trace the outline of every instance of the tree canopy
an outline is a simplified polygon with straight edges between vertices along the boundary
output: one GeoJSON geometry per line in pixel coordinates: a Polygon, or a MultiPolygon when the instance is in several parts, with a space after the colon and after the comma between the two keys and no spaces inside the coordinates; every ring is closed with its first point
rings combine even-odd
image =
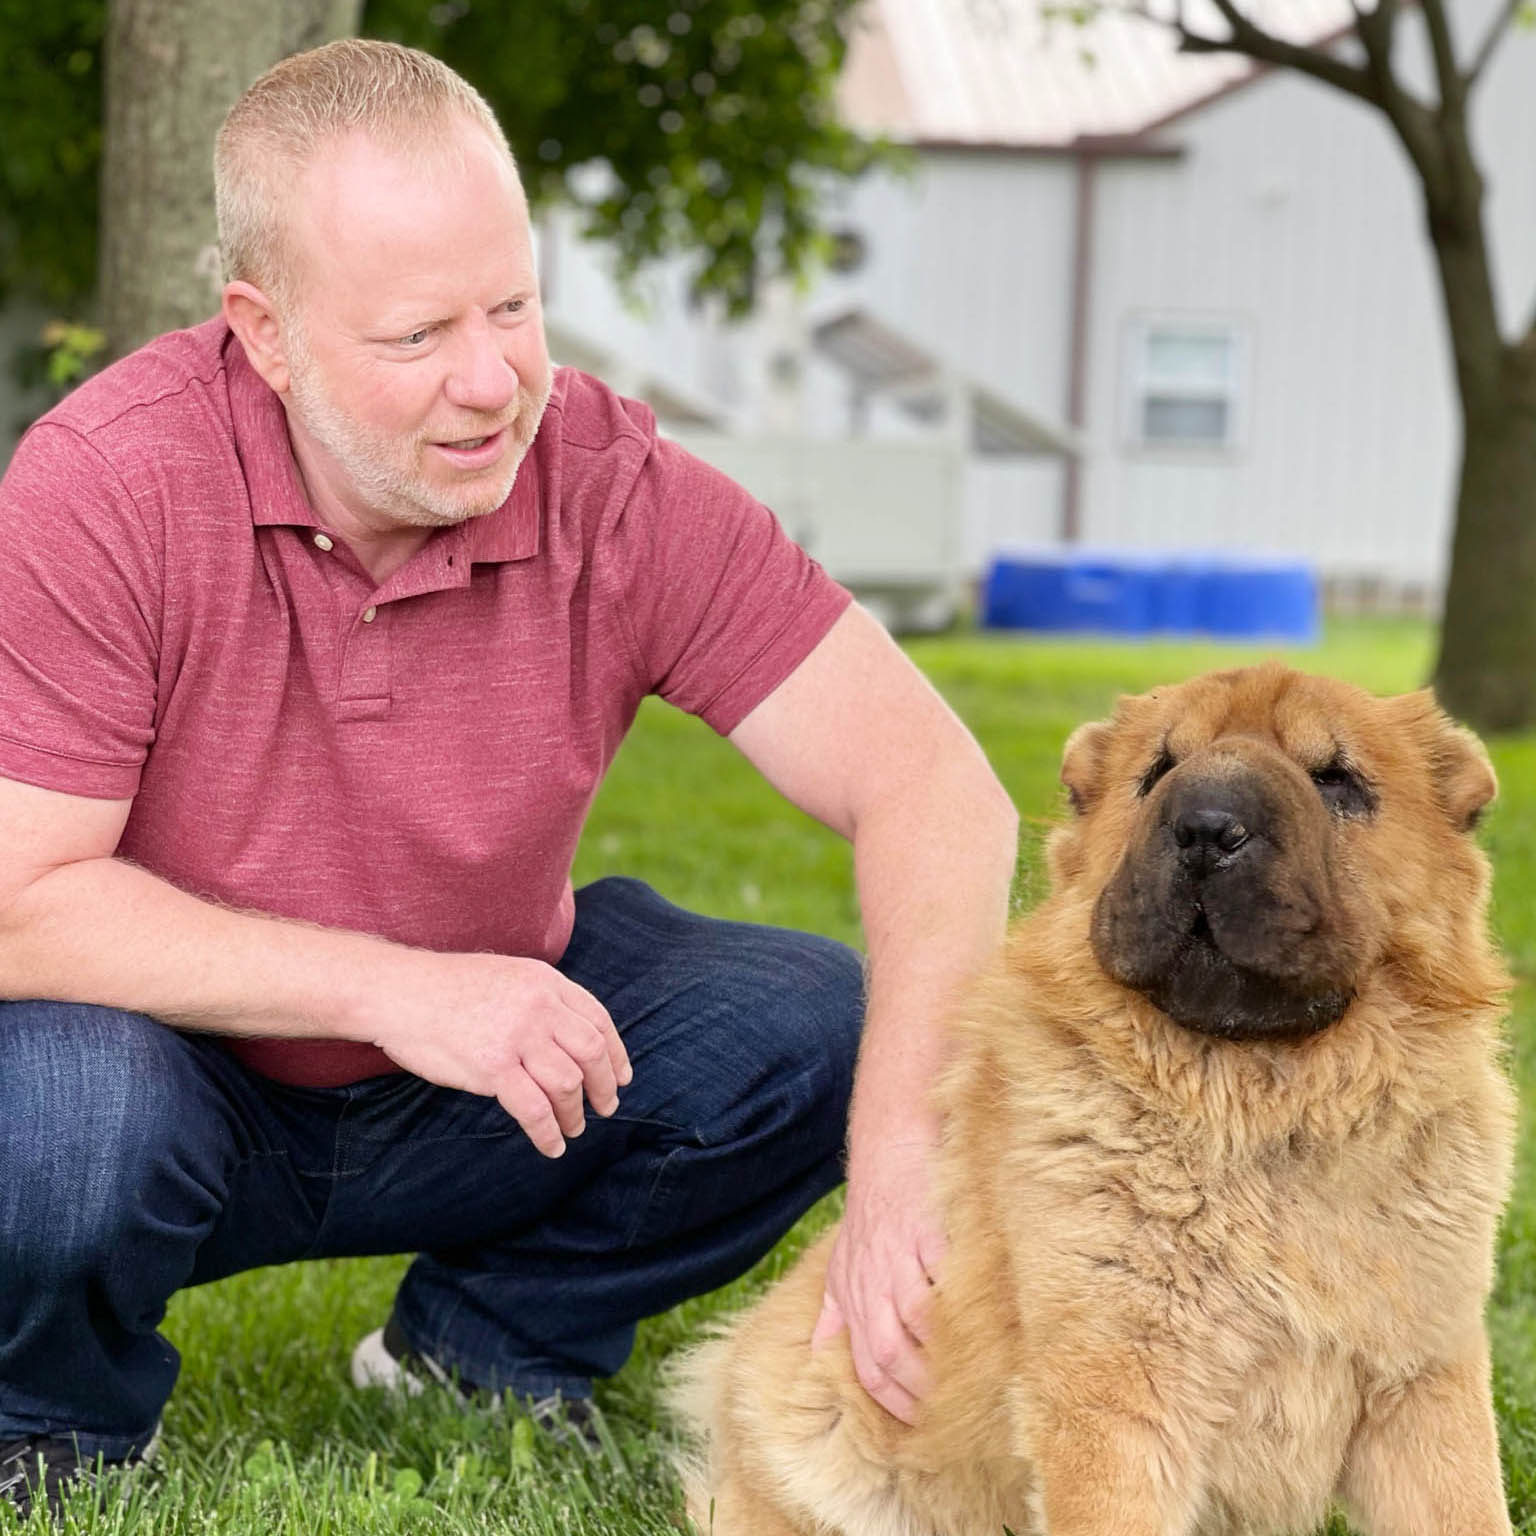
{"type": "MultiPolygon", "coordinates": [[[[612,239],[625,271],[675,250],[693,251],[697,286],[742,311],[767,270],[801,271],[816,245],[817,183],[828,174],[855,174],[879,152],[835,119],[834,90],[857,0],[526,0],[373,0],[364,9],[362,33],[419,46],[448,62],[482,91],[502,120],[535,204],[564,196],[583,208],[588,232],[612,239]],[[577,166],[598,172],[570,179],[577,166]]],[[[106,0],[57,0],[48,6],[0,0],[0,120],[7,125],[0,151],[0,294],[28,290],[60,308],[78,307],[95,288],[106,0]]]]}

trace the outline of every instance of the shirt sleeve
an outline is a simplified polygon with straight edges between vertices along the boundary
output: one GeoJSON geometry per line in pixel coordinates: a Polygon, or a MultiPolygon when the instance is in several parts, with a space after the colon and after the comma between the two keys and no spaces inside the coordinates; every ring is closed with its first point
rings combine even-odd
{"type": "Polygon", "coordinates": [[[132,798],[154,733],[161,583],[161,565],[135,501],[109,463],[83,436],[65,425],[43,421],[23,438],[0,485],[0,776],[68,793],[110,799],[132,798]]]}
{"type": "Polygon", "coordinates": [[[728,477],[667,439],[655,437],[615,532],[627,622],[647,688],[709,724],[724,736],[801,663],[849,604],[852,596],[786,535],[773,513],[728,477]]]}

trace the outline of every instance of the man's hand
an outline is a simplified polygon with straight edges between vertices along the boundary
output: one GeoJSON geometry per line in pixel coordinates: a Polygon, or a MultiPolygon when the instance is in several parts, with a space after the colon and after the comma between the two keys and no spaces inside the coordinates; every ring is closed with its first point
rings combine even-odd
{"type": "Polygon", "coordinates": [[[863,1387],[889,1412],[906,1423],[915,1423],[918,1401],[931,1385],[923,1348],[928,1336],[930,1294],[945,1250],[945,1240],[929,1187],[933,1147],[925,1141],[883,1147],[877,1172],[850,1173],[845,1217],[830,1258],[822,1312],[812,1336],[812,1349],[827,1343],[846,1325],[856,1374],[863,1387]]]}
{"type": "Polygon", "coordinates": [[[631,1082],[632,1073],[624,1046],[605,1008],[594,996],[542,961],[489,954],[441,954],[414,950],[402,954],[368,1005],[372,1040],[404,1069],[439,1085],[497,1098],[543,1155],[559,1157],[567,1139],[581,1134],[585,1126],[583,1095],[598,1115],[611,1115],[618,1106],[618,1088],[631,1082]]]}

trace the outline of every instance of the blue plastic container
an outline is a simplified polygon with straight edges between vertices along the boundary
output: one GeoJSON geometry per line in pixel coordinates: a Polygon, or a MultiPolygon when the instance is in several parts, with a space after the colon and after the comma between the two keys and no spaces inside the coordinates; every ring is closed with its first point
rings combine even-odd
{"type": "Polygon", "coordinates": [[[983,622],[986,627],[1138,635],[1156,633],[1309,643],[1319,638],[1319,607],[1316,574],[1303,563],[1281,558],[1130,550],[1116,551],[1064,548],[1000,553],[990,567],[983,593],[983,622]]]}
{"type": "Polygon", "coordinates": [[[983,596],[983,624],[987,627],[1056,630],[1072,628],[1066,586],[1067,564],[1065,559],[1045,554],[1039,558],[994,560],[988,573],[983,596]]]}
{"type": "Polygon", "coordinates": [[[1197,623],[1199,631],[1216,637],[1240,639],[1283,638],[1311,644],[1319,637],[1320,623],[1316,575],[1303,565],[1278,562],[1249,565],[1235,565],[1214,569],[1202,583],[1197,623]]]}
{"type": "Polygon", "coordinates": [[[1212,573],[1209,565],[1191,560],[1174,559],[1160,569],[1154,578],[1152,628],[1154,632],[1166,634],[1195,634],[1200,631],[1203,596],[1210,582],[1212,573]]]}
{"type": "Polygon", "coordinates": [[[1146,563],[1107,552],[1076,550],[1047,550],[994,560],[984,590],[983,623],[992,627],[1079,632],[1145,633],[1152,626],[1154,606],[1154,572],[1146,563]]]}

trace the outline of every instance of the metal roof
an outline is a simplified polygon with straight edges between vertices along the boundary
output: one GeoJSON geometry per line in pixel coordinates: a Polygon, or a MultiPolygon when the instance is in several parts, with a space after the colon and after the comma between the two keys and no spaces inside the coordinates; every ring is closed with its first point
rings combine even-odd
{"type": "MultiPolygon", "coordinates": [[[[1233,54],[1180,54],[1171,28],[1106,9],[1082,26],[1060,15],[1062,4],[1048,0],[867,0],[856,26],[841,86],[842,112],[855,127],[909,142],[1021,148],[1066,147],[1082,136],[1136,136],[1259,73],[1253,62],[1233,54]]],[[[1293,42],[1312,44],[1338,36],[1354,19],[1350,0],[1249,0],[1246,10],[1256,23],[1293,42]]],[[[1183,0],[1190,28],[1217,37],[1228,31],[1210,0],[1183,0]]],[[[1166,10],[1178,0],[1160,0],[1166,10]]]]}

